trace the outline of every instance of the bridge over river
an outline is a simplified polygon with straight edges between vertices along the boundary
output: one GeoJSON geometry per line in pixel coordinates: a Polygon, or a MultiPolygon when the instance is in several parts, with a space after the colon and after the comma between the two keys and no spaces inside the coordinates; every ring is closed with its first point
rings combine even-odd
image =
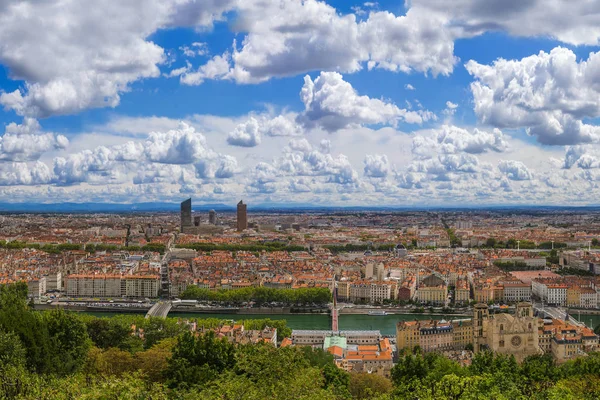
{"type": "Polygon", "coordinates": [[[172,307],[172,302],[170,301],[159,301],[150,308],[145,317],[145,318],[156,317],[166,318],[168,314],[172,307]]]}

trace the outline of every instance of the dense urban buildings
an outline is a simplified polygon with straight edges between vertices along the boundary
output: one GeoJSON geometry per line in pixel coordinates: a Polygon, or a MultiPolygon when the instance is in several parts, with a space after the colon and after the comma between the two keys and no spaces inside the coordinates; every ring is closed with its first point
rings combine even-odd
{"type": "MultiPolygon", "coordinates": [[[[591,322],[584,323],[587,313],[597,311],[600,298],[599,252],[600,215],[478,211],[466,216],[458,212],[293,212],[256,210],[249,225],[245,202],[217,209],[199,207],[192,213],[191,198],[181,204],[180,213],[76,214],[3,215],[0,230],[0,285],[25,280],[30,298],[38,305],[92,307],[149,307],[160,298],[167,301],[189,295],[191,289],[215,293],[223,299],[233,299],[239,291],[323,289],[338,298],[337,314],[370,314],[375,325],[379,315],[400,315],[393,338],[374,335],[369,343],[351,342],[347,332],[311,331],[316,337],[306,338],[297,329],[286,345],[314,345],[332,353],[341,368],[389,374],[386,338],[394,352],[419,346],[424,352],[439,352],[466,363],[470,351],[490,350],[513,355],[520,360],[529,355],[547,353],[562,361],[595,350],[597,341],[591,322]]],[[[257,301],[215,300],[210,307],[237,309],[258,308],[287,313],[294,307],[315,308],[311,300],[257,301]]],[[[246,334],[247,340],[264,340],[264,334],[246,334]]],[[[333,313],[331,303],[315,311],[333,313]]],[[[204,306],[201,300],[187,304],[192,309],[204,306]]]]}

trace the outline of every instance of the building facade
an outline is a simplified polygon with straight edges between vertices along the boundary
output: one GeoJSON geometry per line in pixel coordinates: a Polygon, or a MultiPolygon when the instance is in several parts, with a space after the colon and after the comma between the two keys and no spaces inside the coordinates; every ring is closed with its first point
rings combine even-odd
{"type": "Polygon", "coordinates": [[[191,198],[190,198],[181,203],[180,208],[180,222],[181,224],[180,229],[183,233],[184,228],[193,226],[192,219],[192,205],[191,198]]]}
{"type": "Polygon", "coordinates": [[[487,304],[477,304],[474,309],[474,318],[473,322],[474,330],[474,351],[490,350],[497,353],[515,356],[518,361],[522,361],[526,357],[532,355],[540,354],[538,324],[538,318],[533,316],[533,309],[531,303],[517,303],[515,311],[515,315],[504,313],[490,315],[487,304]]]}
{"type": "Polygon", "coordinates": [[[248,228],[247,213],[247,205],[242,202],[244,201],[240,201],[237,205],[237,231],[240,232],[245,230],[248,228]]]}

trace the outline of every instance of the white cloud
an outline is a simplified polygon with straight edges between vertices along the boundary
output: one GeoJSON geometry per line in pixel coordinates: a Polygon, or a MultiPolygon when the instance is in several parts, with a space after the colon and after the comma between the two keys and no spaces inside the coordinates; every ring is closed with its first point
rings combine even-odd
{"type": "Polygon", "coordinates": [[[377,178],[383,178],[387,177],[391,169],[387,156],[378,154],[373,155],[367,154],[364,161],[364,170],[365,176],[377,178]]]}
{"type": "Polygon", "coordinates": [[[176,71],[175,75],[181,75],[180,81],[184,84],[189,85],[200,85],[207,79],[230,79],[230,56],[227,52],[222,55],[216,55],[210,60],[195,71],[190,71],[189,67],[181,68],[176,71]]]}
{"type": "Polygon", "coordinates": [[[305,107],[305,111],[298,119],[308,127],[320,126],[329,131],[334,131],[355,125],[368,124],[387,124],[394,125],[399,121],[404,121],[408,123],[421,123],[433,118],[433,114],[427,111],[410,111],[402,109],[391,103],[359,95],[349,82],[344,81],[341,74],[334,72],[321,72],[314,82],[308,75],[304,79],[304,84],[300,95],[305,107]]]}
{"type": "Polygon", "coordinates": [[[447,101],[446,104],[446,109],[442,112],[446,115],[450,117],[450,116],[454,115],[458,107],[458,104],[452,103],[451,101],[447,101]]]}
{"type": "Polygon", "coordinates": [[[22,124],[11,123],[6,126],[5,133],[0,139],[0,160],[7,161],[33,161],[39,159],[42,154],[53,149],[63,149],[67,147],[69,143],[68,139],[62,135],[56,135],[52,133],[43,133],[37,120],[29,118],[25,118],[22,124]]]}
{"type": "Polygon", "coordinates": [[[238,164],[236,158],[229,155],[215,154],[214,156],[205,158],[196,163],[195,166],[196,176],[202,179],[225,179],[233,177],[238,169],[238,164]]]}
{"type": "Polygon", "coordinates": [[[144,145],[144,151],[145,155],[150,162],[155,162],[169,164],[191,164],[201,159],[211,152],[206,146],[206,140],[204,136],[189,125],[182,122],[179,129],[173,130],[166,132],[151,132],[144,145]]]}
{"type": "Polygon", "coordinates": [[[182,46],[178,49],[180,49],[184,55],[184,56],[192,58],[198,56],[202,56],[208,54],[208,48],[207,43],[201,42],[194,42],[189,46],[182,46]]]}
{"type": "Polygon", "coordinates": [[[230,133],[227,139],[228,143],[234,146],[247,147],[253,147],[258,146],[261,142],[261,138],[259,130],[259,122],[254,118],[252,117],[247,121],[238,125],[233,132],[230,133]]]}
{"type": "Polygon", "coordinates": [[[30,164],[19,162],[0,165],[0,186],[27,185],[37,185],[50,183],[52,176],[51,172],[47,165],[37,160],[35,163],[30,164]]]}
{"type": "Polygon", "coordinates": [[[425,12],[443,14],[452,22],[452,26],[458,36],[467,37],[490,31],[503,31],[514,36],[537,37],[545,37],[554,38],[562,42],[577,45],[600,45],[600,16],[597,11],[597,3],[593,1],[545,0],[489,0],[485,1],[473,0],[411,0],[411,7],[421,9],[425,12]]]}
{"type": "Polygon", "coordinates": [[[489,66],[479,64],[471,59],[465,67],[476,80],[471,86],[475,102],[475,112],[482,122],[503,128],[527,128],[529,134],[536,137],[542,144],[560,145],[595,142],[600,141],[600,130],[597,126],[585,124],[582,119],[600,117],[600,89],[597,72],[600,68],[600,53],[590,53],[589,58],[578,63],[575,54],[569,49],[558,47],[547,53],[543,52],[518,60],[508,61],[501,58],[489,66]]]}
{"type": "Polygon", "coordinates": [[[295,0],[282,0],[275,2],[249,0],[238,3],[235,29],[246,34],[239,49],[235,41],[232,54],[226,53],[219,59],[219,73],[208,76],[205,71],[208,64],[189,74],[181,76],[184,84],[200,84],[205,79],[232,79],[240,83],[254,83],[263,82],[274,77],[292,76],[316,70],[333,70],[350,73],[360,70],[365,63],[368,68],[380,68],[392,71],[417,72],[448,75],[458,60],[453,54],[454,40],[449,30],[445,27],[446,19],[438,14],[432,14],[410,9],[404,17],[387,12],[372,11],[366,20],[358,22],[354,14],[341,14],[336,9],[322,1],[308,0],[300,2],[295,0]]]}
{"type": "Polygon", "coordinates": [[[6,66],[12,79],[25,81],[24,88],[0,95],[0,104],[22,115],[41,118],[55,115],[76,113],[89,108],[114,107],[119,104],[121,93],[128,91],[130,83],[146,78],[158,77],[160,73],[158,66],[165,61],[165,51],[159,46],[146,38],[160,29],[178,26],[210,27],[214,20],[222,19],[222,13],[234,7],[236,0],[208,0],[200,2],[193,0],[135,0],[123,2],[100,0],[94,2],[94,8],[79,0],[37,1],[4,0],[0,17],[0,63],[6,66]]]}
{"type": "Polygon", "coordinates": [[[463,152],[473,154],[479,154],[491,151],[496,152],[502,152],[508,150],[508,144],[505,137],[499,129],[495,129],[491,132],[483,131],[476,128],[470,131],[453,125],[444,125],[439,128],[425,131],[413,138],[412,149],[413,154],[421,158],[431,158],[437,154],[454,154],[463,152]]]}
{"type": "Polygon", "coordinates": [[[416,90],[414,86],[410,84],[407,84],[404,86],[406,90],[408,90],[412,91],[416,90]]]}
{"type": "Polygon", "coordinates": [[[498,165],[498,169],[508,177],[508,179],[518,181],[530,180],[533,179],[533,174],[529,170],[523,163],[519,161],[509,160],[502,160],[498,165]]]}

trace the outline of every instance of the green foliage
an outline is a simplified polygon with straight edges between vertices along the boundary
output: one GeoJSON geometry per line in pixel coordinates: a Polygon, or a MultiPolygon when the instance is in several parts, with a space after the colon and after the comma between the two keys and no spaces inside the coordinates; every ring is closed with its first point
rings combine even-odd
{"type": "Polygon", "coordinates": [[[350,375],[350,382],[349,387],[351,395],[355,399],[370,399],[377,396],[391,392],[392,388],[392,384],[390,380],[382,376],[376,374],[360,373],[354,373],[350,375]]]}
{"type": "Polygon", "coordinates": [[[184,292],[179,296],[183,299],[191,299],[240,304],[246,302],[253,301],[260,304],[265,303],[277,302],[289,305],[313,303],[321,305],[327,304],[331,299],[331,292],[326,288],[277,289],[262,287],[251,287],[236,289],[214,291],[193,286],[188,286],[184,292]]]}
{"type": "MultiPolygon", "coordinates": [[[[141,251],[157,252],[161,254],[164,254],[166,247],[164,244],[160,243],[153,243],[151,242],[141,247],[141,251]]],[[[128,248],[131,250],[132,245],[128,248]]]]}
{"type": "Polygon", "coordinates": [[[559,242],[553,242],[555,243],[549,242],[541,242],[543,243],[539,243],[537,247],[540,249],[556,249],[565,248],[567,247],[567,243],[559,242]]]}
{"type": "Polygon", "coordinates": [[[594,276],[594,273],[590,271],[586,270],[577,269],[577,268],[564,267],[558,270],[558,274],[563,275],[567,275],[586,276],[594,276]]]}
{"type": "Polygon", "coordinates": [[[5,366],[24,367],[26,362],[26,351],[17,335],[11,332],[4,332],[0,331],[0,373],[5,366]]]}
{"type": "Polygon", "coordinates": [[[49,337],[49,354],[46,356],[51,358],[49,371],[62,375],[70,374],[80,369],[83,365],[90,345],[90,341],[87,332],[86,325],[76,315],[60,310],[53,310],[53,311],[42,314],[41,321],[47,326],[47,330],[49,337]]]}
{"type": "Polygon", "coordinates": [[[196,337],[190,332],[186,332],[179,337],[177,344],[173,347],[172,356],[168,362],[168,367],[166,371],[166,376],[171,387],[191,387],[195,385],[202,385],[216,378],[221,372],[234,366],[235,360],[235,353],[233,344],[229,343],[226,338],[217,339],[213,331],[207,333],[196,337]]]}
{"type": "Polygon", "coordinates": [[[241,251],[255,252],[262,251],[270,252],[277,251],[287,251],[289,252],[306,251],[306,247],[295,245],[289,245],[283,242],[266,242],[259,244],[225,244],[203,243],[179,244],[175,246],[178,248],[186,248],[204,252],[221,251],[230,251],[234,252],[241,251]]]}
{"type": "Polygon", "coordinates": [[[499,261],[494,261],[494,265],[506,272],[515,271],[522,271],[537,270],[541,267],[535,266],[528,266],[525,262],[519,261],[509,261],[505,262],[499,261]]]}
{"type": "Polygon", "coordinates": [[[486,241],[485,247],[492,248],[494,248],[496,246],[497,242],[498,241],[494,238],[488,238],[486,241]]]}
{"type": "Polygon", "coordinates": [[[396,244],[377,244],[373,245],[365,244],[347,244],[345,245],[328,245],[323,247],[329,250],[334,254],[353,252],[363,252],[368,250],[383,251],[388,251],[394,248],[396,244]]]}
{"type": "Polygon", "coordinates": [[[120,320],[112,318],[93,318],[86,324],[89,337],[96,346],[102,349],[107,349],[111,347],[115,347],[124,350],[129,350],[129,345],[128,340],[131,336],[131,329],[129,325],[123,324],[120,320]]]}

